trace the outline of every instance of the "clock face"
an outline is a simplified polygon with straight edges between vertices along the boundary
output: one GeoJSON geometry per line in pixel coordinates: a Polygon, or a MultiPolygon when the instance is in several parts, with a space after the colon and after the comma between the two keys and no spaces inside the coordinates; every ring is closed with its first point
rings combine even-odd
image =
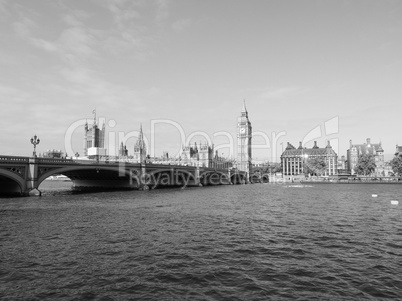
{"type": "Polygon", "coordinates": [[[241,128],[240,131],[240,133],[243,133],[241,134],[245,133],[245,128],[241,128]]]}

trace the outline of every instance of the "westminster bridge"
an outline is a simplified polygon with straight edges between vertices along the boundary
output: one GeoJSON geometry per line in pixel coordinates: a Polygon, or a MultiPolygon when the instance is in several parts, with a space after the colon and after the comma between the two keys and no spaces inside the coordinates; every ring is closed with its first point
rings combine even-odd
{"type": "Polygon", "coordinates": [[[31,191],[37,191],[40,195],[39,186],[46,178],[56,175],[63,175],[72,180],[74,189],[150,189],[161,187],[176,187],[239,184],[249,183],[247,173],[234,169],[222,169],[196,166],[170,165],[147,163],[130,163],[122,161],[106,161],[28,157],[8,156],[0,156],[0,194],[12,194],[29,195],[31,191]]]}

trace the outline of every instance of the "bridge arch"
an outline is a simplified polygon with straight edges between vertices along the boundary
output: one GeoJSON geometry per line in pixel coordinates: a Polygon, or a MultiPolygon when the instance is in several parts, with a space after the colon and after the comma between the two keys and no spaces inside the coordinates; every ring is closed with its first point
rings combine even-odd
{"type": "Polygon", "coordinates": [[[90,188],[90,187],[103,188],[140,188],[139,172],[140,173],[138,169],[131,168],[122,168],[118,166],[101,166],[97,165],[91,166],[85,165],[87,166],[70,166],[51,168],[40,175],[37,181],[37,187],[47,178],[54,175],[64,175],[71,179],[75,187],[90,188]]]}
{"type": "Polygon", "coordinates": [[[231,183],[234,184],[245,184],[246,182],[246,176],[244,174],[240,173],[235,173],[231,175],[230,180],[231,178],[231,183]]]}
{"type": "Polygon", "coordinates": [[[261,183],[269,183],[270,181],[270,179],[269,174],[263,174],[261,177],[261,183]]]}
{"type": "Polygon", "coordinates": [[[20,176],[13,172],[5,169],[0,169],[0,193],[9,194],[22,194],[24,191],[26,183],[24,179],[20,176]]]}
{"type": "Polygon", "coordinates": [[[257,174],[251,174],[249,177],[249,183],[255,184],[256,183],[261,183],[262,179],[261,175],[257,174]]]}
{"type": "Polygon", "coordinates": [[[227,173],[218,171],[206,171],[201,174],[200,175],[200,183],[205,186],[206,185],[221,185],[228,184],[231,182],[229,177],[227,173]]]}
{"type": "Polygon", "coordinates": [[[142,180],[144,184],[149,186],[153,189],[157,188],[158,186],[163,187],[173,187],[177,186],[181,187],[192,186],[198,185],[195,174],[195,170],[190,170],[179,168],[169,168],[163,167],[165,168],[159,168],[154,170],[150,170],[144,175],[142,180]]]}

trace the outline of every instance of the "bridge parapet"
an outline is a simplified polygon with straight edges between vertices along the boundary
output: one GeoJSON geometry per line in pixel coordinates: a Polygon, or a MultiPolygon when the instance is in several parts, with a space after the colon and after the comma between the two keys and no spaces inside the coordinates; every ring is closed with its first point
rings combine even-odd
{"type": "Polygon", "coordinates": [[[15,162],[22,163],[28,163],[29,161],[29,157],[25,157],[11,156],[0,156],[0,163],[17,163],[15,162]]]}
{"type": "Polygon", "coordinates": [[[36,162],[40,164],[69,164],[73,165],[76,164],[95,164],[104,163],[106,162],[100,161],[88,160],[72,159],[68,159],[48,158],[36,158],[36,162]]]}

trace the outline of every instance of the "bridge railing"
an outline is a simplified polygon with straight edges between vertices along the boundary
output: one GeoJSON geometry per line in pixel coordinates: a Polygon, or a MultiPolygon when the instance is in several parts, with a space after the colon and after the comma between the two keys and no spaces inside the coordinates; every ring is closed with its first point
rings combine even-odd
{"type": "Polygon", "coordinates": [[[75,165],[79,164],[86,165],[104,165],[108,166],[117,164],[138,165],[138,163],[134,163],[119,161],[110,161],[100,160],[72,159],[50,158],[36,158],[36,162],[40,164],[52,164],[71,165],[75,165]]]}
{"type": "Polygon", "coordinates": [[[68,159],[50,158],[38,158],[35,160],[39,163],[48,163],[55,164],[53,163],[60,164],[58,163],[67,164],[85,163],[87,164],[96,163],[96,161],[86,160],[78,160],[68,159]]]}
{"type": "Polygon", "coordinates": [[[17,163],[28,163],[29,161],[29,157],[11,156],[0,156],[0,163],[10,163],[8,162],[17,163]]]}

